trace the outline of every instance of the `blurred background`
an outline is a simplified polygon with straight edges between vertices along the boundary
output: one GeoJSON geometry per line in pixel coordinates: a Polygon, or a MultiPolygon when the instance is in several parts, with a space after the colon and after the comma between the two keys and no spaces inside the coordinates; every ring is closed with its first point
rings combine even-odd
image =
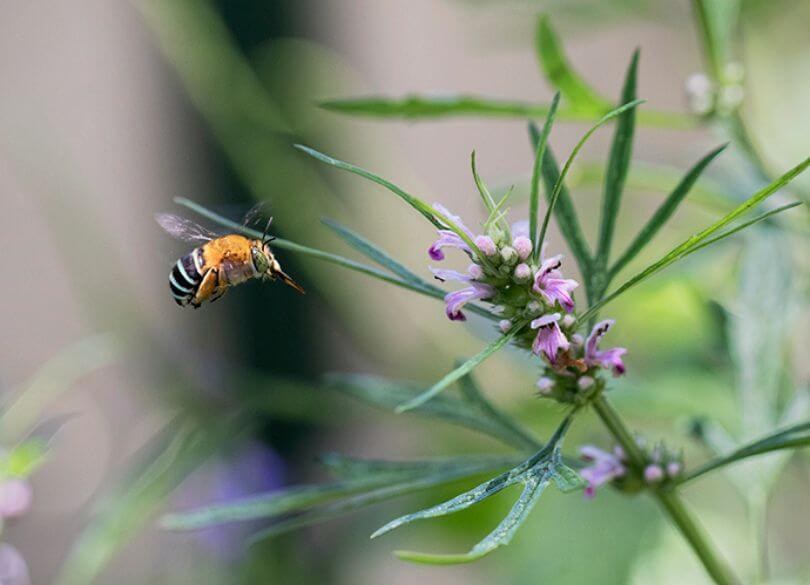
{"type": "MultiPolygon", "coordinates": [[[[390,518],[457,493],[461,484],[379,505],[351,516],[246,546],[255,523],[180,534],[156,526],[159,514],[325,478],[316,455],[326,452],[395,459],[499,450],[498,444],[463,430],[373,409],[321,387],[327,371],[367,372],[429,384],[483,345],[491,327],[475,319],[464,325],[446,320],[441,303],[311,259],[279,251],[283,265],[309,292],[303,298],[281,285],[250,283],[198,311],[176,307],[166,284],[169,267],[190,248],[169,238],[152,219],[156,211],[190,214],[171,201],[187,197],[237,220],[256,200],[266,200],[278,236],[356,258],[319,220],[330,216],[366,236],[424,277],[431,227],[378,186],[318,166],[291,146],[300,142],[372,170],[428,201],[439,201],[472,223],[483,218],[469,171],[469,153],[475,148],[481,174],[498,191],[513,184],[524,199],[532,160],[525,120],[460,118],[413,122],[349,117],[317,108],[321,100],[364,95],[469,94],[548,104],[554,90],[544,81],[533,49],[535,16],[550,15],[577,70],[602,94],[616,100],[631,52],[641,46],[639,93],[650,109],[692,116],[685,85],[693,74],[707,71],[706,50],[689,1],[614,1],[358,0],[324,1],[197,0],[69,3],[34,1],[0,4],[0,245],[6,251],[0,321],[1,444],[7,448],[45,420],[60,420],[45,461],[32,477],[33,504],[27,516],[6,522],[2,538],[25,557],[33,583],[354,583],[704,583],[703,571],[651,501],[603,490],[595,500],[549,492],[510,546],[471,566],[436,568],[407,564],[392,557],[392,549],[465,550],[498,522],[513,500],[500,496],[465,513],[369,542],[368,535],[390,518]],[[194,446],[175,459],[170,449],[186,440],[194,446]],[[139,483],[150,468],[159,481],[139,483]]],[[[798,208],[791,219],[763,227],[696,256],[616,301],[609,313],[618,320],[609,342],[629,347],[628,376],[614,384],[614,401],[638,431],[686,448],[687,465],[707,459],[712,436],[721,446],[738,443],[808,414],[806,210],[798,208]]],[[[810,46],[806,1],[742,1],[731,44],[745,72],[743,106],[728,120],[709,118],[689,129],[639,127],[617,246],[627,243],[686,169],[714,146],[730,139],[733,145],[648,250],[627,269],[628,276],[808,155],[810,46]]],[[[762,582],[801,583],[810,578],[807,456],[799,453],[691,484],[685,494],[725,557],[762,582]]],[[[536,369],[517,351],[501,353],[477,372],[490,397],[545,438],[560,412],[532,395],[536,369]]],[[[570,183],[587,234],[596,233],[603,161],[612,135],[605,129],[588,142],[570,183]]],[[[587,414],[567,440],[571,453],[582,442],[611,446],[597,421],[587,414]]],[[[550,140],[559,158],[567,154],[588,125],[560,122],[550,140]]],[[[522,220],[525,206],[515,201],[511,218],[522,220]]],[[[810,183],[804,178],[795,191],[806,199],[810,183]]],[[[551,231],[552,248],[564,248],[558,232],[551,231]]]]}

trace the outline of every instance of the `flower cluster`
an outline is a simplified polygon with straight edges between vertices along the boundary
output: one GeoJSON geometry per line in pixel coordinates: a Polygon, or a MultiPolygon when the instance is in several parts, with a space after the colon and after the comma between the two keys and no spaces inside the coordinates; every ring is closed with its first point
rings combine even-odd
{"type": "Polygon", "coordinates": [[[601,388],[603,384],[596,375],[598,369],[611,369],[616,376],[624,373],[623,348],[599,349],[601,339],[613,324],[612,320],[602,321],[596,325],[586,339],[576,332],[578,324],[574,314],[575,306],[573,294],[579,283],[562,275],[562,255],[546,257],[544,249],[536,250],[530,237],[528,222],[524,221],[510,225],[501,218],[486,221],[483,234],[474,234],[460,219],[438,203],[433,208],[451,224],[439,230],[439,236],[427,252],[434,261],[444,260],[444,248],[455,248],[465,252],[472,262],[465,272],[431,267],[434,276],[441,281],[454,280],[465,283],[466,287],[445,295],[446,313],[451,320],[466,320],[463,307],[472,301],[484,300],[494,306],[494,311],[501,316],[499,327],[504,334],[517,326],[522,328],[515,333],[515,343],[541,357],[546,370],[538,382],[539,394],[567,402],[572,402],[601,388]]]}
{"type": "MultiPolygon", "coordinates": [[[[580,453],[583,459],[588,465],[580,470],[580,474],[587,484],[585,491],[586,497],[591,498],[595,496],[597,488],[607,483],[612,482],[614,486],[623,491],[630,492],[636,491],[645,485],[659,485],[677,478],[683,471],[682,456],[671,453],[660,443],[649,454],[645,453],[645,464],[642,475],[643,483],[627,473],[628,464],[626,455],[620,446],[616,446],[612,452],[605,451],[592,445],[585,445],[580,448],[580,453]]],[[[638,440],[639,446],[643,448],[643,443],[638,440]]]]}

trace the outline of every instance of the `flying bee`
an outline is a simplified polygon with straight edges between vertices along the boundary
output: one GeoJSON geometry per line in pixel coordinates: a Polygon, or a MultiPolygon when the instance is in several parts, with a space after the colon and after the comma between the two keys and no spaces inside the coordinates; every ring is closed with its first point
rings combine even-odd
{"type": "MultiPolygon", "coordinates": [[[[198,309],[205,300],[212,302],[222,297],[229,288],[251,279],[273,280],[278,279],[304,295],[304,289],[282,270],[269,245],[274,239],[268,232],[272,218],[268,220],[261,239],[253,239],[234,233],[218,235],[187,219],[173,214],[156,214],[155,218],[162,228],[172,236],[183,241],[203,243],[176,261],[169,275],[170,288],[175,302],[181,306],[190,305],[198,309]]],[[[253,214],[255,210],[246,215],[245,224],[253,214]]]]}

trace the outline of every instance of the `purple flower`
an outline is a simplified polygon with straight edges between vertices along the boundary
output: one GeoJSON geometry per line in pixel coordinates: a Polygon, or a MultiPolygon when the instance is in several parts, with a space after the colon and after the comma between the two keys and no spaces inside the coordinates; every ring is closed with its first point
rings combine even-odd
{"type": "Polygon", "coordinates": [[[661,481],[664,477],[664,472],[660,465],[654,464],[650,464],[645,468],[644,472],[644,476],[645,480],[648,484],[657,483],[661,481]]]}
{"type": "Polygon", "coordinates": [[[544,261],[535,276],[535,281],[533,286],[533,290],[542,296],[551,305],[558,301],[563,308],[569,313],[573,311],[574,307],[574,302],[570,294],[578,285],[577,281],[570,279],[564,279],[559,271],[562,263],[559,255],[544,261]]]}
{"type": "Polygon", "coordinates": [[[450,212],[447,208],[442,205],[438,203],[434,203],[433,208],[440,213],[445,217],[455,224],[455,226],[462,230],[470,239],[474,239],[474,234],[467,227],[463,222],[460,217],[450,212]]]}
{"type": "Polygon", "coordinates": [[[445,256],[442,250],[443,247],[452,247],[460,249],[471,254],[471,250],[461,237],[449,230],[438,230],[439,237],[429,249],[428,252],[429,256],[434,260],[438,261],[443,260],[445,256]]]}
{"type": "Polygon", "coordinates": [[[615,320],[605,320],[595,325],[587,339],[585,345],[585,362],[590,367],[597,365],[606,368],[612,368],[615,376],[622,375],[625,371],[625,366],[621,358],[627,351],[626,348],[617,347],[605,350],[598,350],[598,344],[613,324],[615,320]]]}
{"type": "Polygon", "coordinates": [[[586,461],[592,464],[580,470],[580,474],[588,484],[585,490],[586,497],[593,498],[596,493],[596,488],[616,478],[624,475],[626,470],[620,458],[615,454],[604,451],[592,445],[585,445],[580,448],[580,453],[586,461]]]}
{"type": "Polygon", "coordinates": [[[498,251],[497,247],[492,238],[488,236],[484,235],[480,235],[474,238],[474,243],[481,251],[484,255],[489,257],[495,255],[498,251]]]}
{"type": "Polygon", "coordinates": [[[18,517],[24,515],[30,508],[33,498],[31,485],[28,481],[21,479],[7,479],[0,482],[0,519],[18,517]]]}
{"type": "Polygon", "coordinates": [[[5,585],[30,585],[31,581],[27,563],[17,549],[6,543],[0,543],[0,584],[5,585]]]}
{"type": "Polygon", "coordinates": [[[567,350],[569,346],[569,342],[561,330],[557,322],[558,322],[561,316],[558,312],[553,314],[545,315],[531,322],[531,329],[538,329],[537,335],[532,346],[532,351],[536,354],[544,353],[553,366],[556,361],[556,355],[559,349],[567,350]]]}
{"type": "Polygon", "coordinates": [[[492,286],[482,283],[476,282],[473,277],[454,270],[440,269],[431,268],[430,269],[434,274],[435,278],[442,281],[453,280],[469,283],[469,287],[448,293],[444,298],[446,305],[446,314],[450,320],[464,321],[467,317],[460,311],[466,303],[476,300],[490,298],[496,294],[497,290],[492,286]]]}

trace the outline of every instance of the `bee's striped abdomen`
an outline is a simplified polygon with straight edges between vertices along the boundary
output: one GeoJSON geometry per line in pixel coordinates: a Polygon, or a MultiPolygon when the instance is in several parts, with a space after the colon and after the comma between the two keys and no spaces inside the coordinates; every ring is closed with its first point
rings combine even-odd
{"type": "Polygon", "coordinates": [[[202,276],[199,271],[195,262],[194,258],[198,253],[199,248],[195,250],[179,259],[173,267],[169,277],[170,288],[175,301],[180,305],[186,305],[195,295],[202,280],[202,276]]]}

